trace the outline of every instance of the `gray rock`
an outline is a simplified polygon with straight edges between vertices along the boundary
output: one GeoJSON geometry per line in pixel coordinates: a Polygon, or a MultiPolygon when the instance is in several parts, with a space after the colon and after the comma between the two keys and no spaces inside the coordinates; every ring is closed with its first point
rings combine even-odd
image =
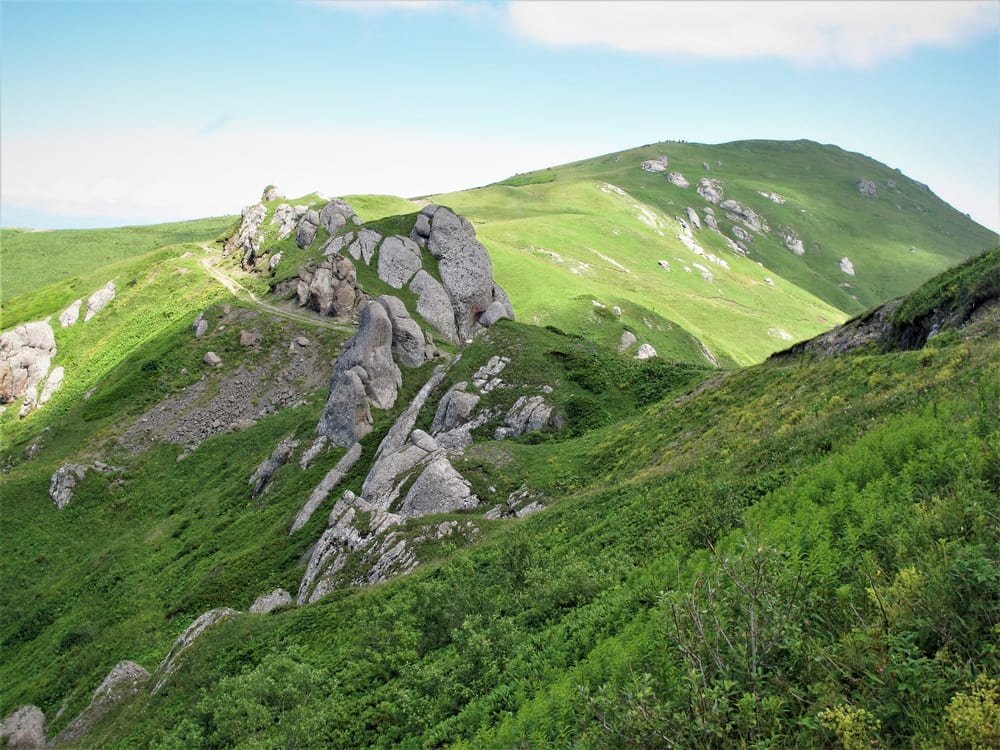
{"type": "Polygon", "coordinates": [[[720,202],[718,206],[727,212],[727,218],[734,222],[738,221],[754,231],[759,232],[768,232],[767,222],[751,209],[736,201],[731,199],[720,202]]]}
{"type": "Polygon", "coordinates": [[[704,224],[710,229],[714,231],[719,231],[717,220],[711,208],[705,207],[703,211],[704,213],[704,224]]]}
{"type": "Polygon", "coordinates": [[[305,214],[299,224],[296,236],[296,243],[298,247],[304,249],[308,247],[314,240],[320,225],[320,221],[319,214],[314,210],[310,209],[305,214]]]}
{"type": "Polygon", "coordinates": [[[618,351],[622,353],[629,349],[636,344],[638,340],[634,333],[625,329],[621,335],[618,347],[618,351]]]}
{"type": "MultiPolygon", "coordinates": [[[[349,251],[346,249],[357,239],[357,235],[351,231],[347,233],[331,237],[323,248],[322,253],[325,256],[336,254],[343,254],[349,251]]],[[[356,256],[353,256],[355,260],[361,259],[360,253],[356,256]]]]}
{"type": "Polygon", "coordinates": [[[113,282],[109,281],[106,285],[92,294],[88,299],[86,305],[87,309],[85,314],[84,323],[90,320],[113,300],[116,294],[116,288],[113,282]]]}
{"type": "Polygon", "coordinates": [[[424,335],[418,323],[411,318],[403,302],[395,297],[384,295],[377,300],[383,307],[389,316],[392,326],[392,351],[402,365],[411,368],[420,367],[427,359],[427,349],[424,335]]]}
{"type": "Polygon", "coordinates": [[[801,256],[805,254],[805,249],[802,241],[795,230],[789,227],[780,227],[777,232],[779,237],[783,242],[785,246],[797,256],[801,256]]]}
{"type": "Polygon", "coordinates": [[[249,609],[249,614],[266,614],[279,607],[290,605],[294,602],[288,591],[282,588],[278,588],[271,592],[260,596],[255,600],[249,609]]]}
{"type": "Polygon", "coordinates": [[[871,199],[877,198],[877,184],[866,178],[859,178],[856,183],[858,191],[863,197],[871,199]]]}
{"type": "Polygon", "coordinates": [[[398,236],[391,236],[384,239],[379,247],[378,252],[377,274],[380,279],[396,289],[401,289],[422,266],[419,246],[411,238],[398,236]]]}
{"type": "Polygon", "coordinates": [[[242,347],[256,347],[262,342],[263,336],[259,329],[255,328],[249,331],[241,329],[239,342],[242,347]]]}
{"type": "Polygon", "coordinates": [[[347,252],[356,260],[362,260],[366,265],[370,265],[373,256],[378,243],[382,241],[382,235],[375,231],[370,229],[363,229],[358,231],[356,239],[347,247],[347,252]]]}
{"type": "Polygon", "coordinates": [[[422,212],[417,216],[413,230],[411,232],[410,237],[419,244],[425,245],[430,233],[430,215],[422,212]]]}
{"type": "Polygon", "coordinates": [[[852,262],[847,256],[841,258],[839,263],[840,269],[843,273],[853,276],[855,275],[855,270],[854,266],[852,262]]]}
{"type": "Polygon", "coordinates": [[[204,312],[199,312],[192,325],[193,332],[196,339],[200,338],[207,332],[208,326],[208,322],[204,317],[204,312]]]}
{"type": "Polygon", "coordinates": [[[38,406],[44,405],[61,386],[64,378],[64,368],[61,366],[56,366],[49,375],[41,392],[38,398],[38,406]]]}
{"type": "Polygon", "coordinates": [[[719,204],[723,199],[724,193],[724,189],[719,181],[711,178],[701,178],[696,189],[697,192],[708,202],[714,204],[719,204]]]}
{"type": "Polygon", "coordinates": [[[132,661],[121,661],[113,668],[94,692],[90,703],[52,742],[53,747],[77,742],[87,735],[94,724],[102,718],[115,706],[123,700],[137,694],[150,679],[150,673],[140,665],[132,661]]]}
{"type": "Polygon", "coordinates": [[[417,295],[418,299],[416,309],[417,313],[443,337],[451,343],[458,343],[458,335],[455,323],[455,315],[450,298],[444,287],[428,273],[421,269],[415,275],[409,285],[409,289],[417,295]]]}
{"type": "Polygon", "coordinates": [[[897,189],[897,185],[895,181],[891,179],[887,179],[885,185],[890,189],[897,189]]]}
{"type": "Polygon", "coordinates": [[[278,231],[277,238],[279,241],[289,237],[296,227],[299,216],[291,205],[285,203],[277,206],[269,224],[278,225],[278,231]]]}
{"type": "Polygon", "coordinates": [[[702,162],[702,166],[705,171],[710,171],[711,169],[710,165],[706,162],[702,162]]]}
{"type": "Polygon", "coordinates": [[[731,231],[734,237],[739,241],[748,243],[754,241],[754,236],[738,225],[733,225],[731,231]]]}
{"type": "Polygon", "coordinates": [[[687,188],[691,185],[686,179],[682,173],[674,171],[669,173],[667,176],[667,181],[676,186],[683,188],[687,188]]]}
{"type": "Polygon", "coordinates": [[[369,300],[357,282],[356,270],[353,263],[345,256],[335,254],[328,257],[315,269],[305,266],[298,269],[299,282],[296,287],[296,294],[299,306],[304,306],[325,316],[354,318],[369,300]]]}
{"type": "Polygon", "coordinates": [[[347,341],[334,366],[329,399],[316,431],[326,435],[337,444],[347,448],[370,431],[372,424],[369,403],[380,409],[388,409],[394,404],[402,381],[401,372],[392,357],[392,323],[384,307],[376,302],[370,302],[360,314],[358,332],[347,341]]]}
{"type": "Polygon", "coordinates": [[[657,356],[657,353],[654,347],[647,343],[640,345],[640,346],[638,351],[634,358],[638,360],[646,360],[657,356]]]}
{"type": "Polygon", "coordinates": [[[252,498],[257,498],[264,492],[276,471],[290,459],[299,442],[290,436],[279,442],[268,458],[259,464],[254,473],[247,482],[253,487],[251,494],[252,498]]]}
{"type": "Polygon", "coordinates": [[[320,226],[324,227],[330,235],[334,235],[343,227],[349,223],[357,223],[357,218],[353,209],[344,201],[338,198],[334,198],[325,205],[320,211],[318,217],[320,226]]]}
{"type": "Polygon", "coordinates": [[[509,319],[508,310],[500,301],[493,301],[482,314],[479,319],[479,324],[484,327],[489,327],[502,319],[509,319]]]}
{"type": "Polygon", "coordinates": [[[691,207],[686,207],[686,215],[688,218],[689,223],[697,229],[701,229],[702,225],[701,220],[697,212],[691,207]]]}
{"type": "Polygon", "coordinates": [[[671,267],[669,261],[662,259],[657,262],[660,267],[667,271],[671,271],[671,267]]]}
{"type": "Polygon", "coordinates": [[[304,526],[318,507],[325,501],[331,491],[339,484],[360,458],[362,453],[362,445],[356,442],[328,473],[311,494],[309,498],[297,514],[289,533],[293,533],[304,526]]]}
{"type": "Polygon", "coordinates": [[[179,659],[183,654],[207,629],[240,613],[239,611],[228,608],[217,608],[208,611],[199,616],[175,641],[170,651],[158,667],[155,674],[157,680],[152,691],[153,694],[157,693],[176,670],[178,666],[179,659]]]}
{"type": "Polygon", "coordinates": [[[648,172],[657,173],[666,171],[669,161],[666,156],[661,156],[661,157],[641,162],[641,169],[648,172]]]}
{"type": "Polygon", "coordinates": [[[409,517],[471,509],[479,505],[479,500],[472,492],[470,483],[461,476],[444,456],[440,455],[430,462],[414,483],[404,498],[400,512],[402,517],[409,517]]]}
{"type": "Polygon", "coordinates": [[[72,326],[78,321],[81,307],[82,305],[82,299],[77,299],[65,310],[60,314],[59,318],[60,326],[64,328],[72,326]]]}
{"type": "Polygon", "coordinates": [[[436,434],[443,431],[449,431],[468,422],[476,405],[480,402],[481,395],[465,391],[468,386],[467,382],[462,381],[451,388],[439,402],[435,414],[431,428],[431,433],[436,434]]]}
{"type": "Polygon", "coordinates": [[[46,319],[18,326],[12,330],[0,335],[0,404],[9,403],[32,392],[33,396],[31,405],[25,413],[30,412],[37,397],[37,387],[48,374],[52,357],[57,353],[54,332],[46,319]]]}
{"type": "Polygon", "coordinates": [[[545,427],[551,415],[552,408],[541,395],[534,396],[523,396],[518,399],[506,414],[504,425],[496,429],[494,433],[494,440],[516,437],[526,433],[536,431],[545,427]]]}
{"type": "Polygon", "coordinates": [[[32,705],[23,705],[10,713],[0,724],[0,743],[10,750],[39,750],[46,746],[46,726],[44,714],[40,709],[32,705]]]}
{"type": "Polygon", "coordinates": [[[215,367],[221,366],[222,362],[221,358],[213,351],[208,351],[203,357],[204,364],[215,367]]]}
{"type": "Polygon", "coordinates": [[[53,474],[50,480],[49,494],[57,509],[61,510],[72,500],[76,485],[84,479],[89,466],[78,464],[68,463],[59,467],[53,474]]]}
{"type": "Polygon", "coordinates": [[[267,215],[267,208],[262,202],[254,205],[245,207],[242,212],[240,225],[235,233],[228,238],[224,246],[224,254],[240,253],[241,259],[241,265],[244,270],[248,270],[253,267],[262,241],[262,235],[259,231],[260,227],[267,215]]]}
{"type": "Polygon", "coordinates": [[[271,185],[265,188],[262,194],[261,201],[270,201],[281,200],[285,198],[284,194],[275,186],[271,185]]]}

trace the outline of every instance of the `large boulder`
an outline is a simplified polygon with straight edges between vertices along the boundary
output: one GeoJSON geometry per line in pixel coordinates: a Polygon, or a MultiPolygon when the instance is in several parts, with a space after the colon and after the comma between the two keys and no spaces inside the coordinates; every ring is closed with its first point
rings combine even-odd
{"type": "Polygon", "coordinates": [[[401,364],[410,368],[419,367],[430,358],[427,344],[424,334],[419,325],[409,314],[404,304],[400,299],[387,295],[383,295],[376,300],[385,310],[389,316],[392,326],[392,351],[401,364]]]}
{"type": "Polygon", "coordinates": [[[377,276],[395,289],[401,289],[422,266],[420,247],[409,237],[391,236],[383,240],[378,250],[377,276]]]}
{"type": "Polygon", "coordinates": [[[479,503],[477,496],[472,492],[470,483],[456,471],[444,455],[438,455],[427,466],[414,483],[404,498],[399,514],[404,517],[412,517],[475,508],[479,503]]]}
{"type": "Polygon", "coordinates": [[[667,176],[667,180],[674,185],[683,188],[688,188],[690,184],[686,179],[682,173],[674,171],[669,173],[667,176]]]}
{"type": "Polygon", "coordinates": [[[329,234],[334,235],[343,227],[349,223],[356,225],[360,222],[352,207],[340,198],[334,198],[325,205],[319,212],[319,224],[327,230],[329,234]]]}
{"type": "Polygon", "coordinates": [[[874,182],[866,178],[859,178],[856,184],[858,191],[863,197],[871,199],[877,198],[877,184],[874,182]]]}
{"type": "Polygon", "coordinates": [[[450,298],[454,312],[456,329],[460,340],[467,340],[480,328],[479,317],[493,302],[499,300],[505,307],[509,317],[513,319],[514,315],[506,296],[494,283],[490,257],[484,246],[476,239],[474,230],[470,222],[444,207],[438,207],[429,218],[430,229],[427,238],[427,248],[438,261],[443,284],[450,298]]]}
{"type": "Polygon", "coordinates": [[[378,243],[382,241],[382,235],[373,230],[365,228],[358,231],[357,234],[347,247],[347,252],[356,260],[362,260],[366,265],[370,265],[378,243]]]}
{"type": "Polygon", "coordinates": [[[667,168],[669,162],[667,156],[662,156],[653,159],[642,161],[640,166],[643,171],[655,173],[664,172],[667,168]]]}
{"type": "Polygon", "coordinates": [[[409,289],[417,295],[416,312],[442,336],[451,343],[458,343],[458,334],[455,322],[455,315],[449,295],[441,283],[421,268],[415,275],[409,285],[409,289]]]}
{"type": "Polygon", "coordinates": [[[241,257],[241,265],[245,270],[252,267],[260,248],[262,239],[260,227],[267,215],[267,208],[262,202],[244,208],[241,215],[241,220],[236,232],[228,238],[224,246],[224,254],[240,253],[241,257]]]}
{"type": "Polygon", "coordinates": [[[711,178],[701,178],[696,189],[699,195],[711,204],[718,204],[723,200],[724,190],[721,184],[718,180],[711,178]]]}
{"type": "Polygon", "coordinates": [[[552,408],[545,400],[543,396],[536,395],[532,396],[521,396],[509,410],[505,417],[505,424],[494,431],[494,439],[502,439],[515,437],[544,428],[551,416],[552,408]]]}
{"type": "Polygon", "coordinates": [[[373,301],[364,308],[360,316],[358,331],[345,345],[334,366],[329,399],[317,427],[317,433],[326,435],[337,444],[347,448],[371,430],[371,416],[368,407],[369,403],[379,409],[388,409],[394,404],[402,381],[401,372],[392,357],[393,331],[391,319],[384,306],[373,301]]]}
{"type": "Polygon", "coordinates": [[[319,215],[314,209],[310,209],[305,214],[299,224],[296,236],[296,243],[299,248],[307,248],[314,240],[320,225],[320,220],[319,215]]]}
{"type": "Polygon", "coordinates": [[[2,746],[11,750],[39,750],[46,746],[46,726],[44,714],[38,707],[31,705],[23,705],[10,713],[0,724],[0,742],[2,746]]]}
{"type": "Polygon", "coordinates": [[[467,391],[468,385],[467,381],[461,381],[448,391],[438,404],[431,428],[431,433],[435,434],[441,431],[449,431],[468,422],[476,405],[480,402],[481,395],[467,391]]]}

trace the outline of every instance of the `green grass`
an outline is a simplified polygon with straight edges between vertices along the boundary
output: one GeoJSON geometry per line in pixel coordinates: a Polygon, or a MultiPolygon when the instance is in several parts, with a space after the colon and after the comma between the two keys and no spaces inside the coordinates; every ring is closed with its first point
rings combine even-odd
{"type": "Polygon", "coordinates": [[[15,229],[0,229],[0,251],[2,260],[3,280],[0,290],[0,303],[4,308],[4,328],[8,327],[6,310],[8,302],[15,298],[55,284],[61,284],[59,299],[66,298],[67,303],[80,296],[87,296],[108,281],[106,268],[164,246],[213,240],[233,223],[233,217],[214,217],[203,219],[165,224],[103,229],[38,231],[15,229]]]}

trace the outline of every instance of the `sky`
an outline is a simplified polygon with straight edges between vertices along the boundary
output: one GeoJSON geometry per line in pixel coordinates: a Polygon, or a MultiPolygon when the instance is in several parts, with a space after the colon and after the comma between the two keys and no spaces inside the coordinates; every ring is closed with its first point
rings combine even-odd
{"type": "Polygon", "coordinates": [[[112,226],[231,214],[258,200],[263,186],[276,183],[286,195],[384,193],[412,197],[484,185],[514,174],[665,140],[717,143],[746,139],[809,139],[864,153],[930,185],[936,194],[989,228],[1000,230],[1000,2],[938,2],[721,2],[503,2],[253,0],[70,2],[0,0],[0,225],[45,228],[112,226]]]}

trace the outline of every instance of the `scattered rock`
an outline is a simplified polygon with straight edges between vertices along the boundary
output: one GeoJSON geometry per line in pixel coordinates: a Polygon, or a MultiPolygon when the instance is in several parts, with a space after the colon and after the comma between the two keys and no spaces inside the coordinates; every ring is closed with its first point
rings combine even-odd
{"type": "Polygon", "coordinates": [[[23,705],[10,713],[0,724],[0,743],[10,750],[39,750],[46,747],[46,724],[43,712],[34,705],[23,705]]]}
{"type": "Polygon", "coordinates": [[[618,346],[619,353],[622,353],[629,349],[636,344],[638,340],[634,333],[625,329],[621,335],[618,346]]]}
{"type": "Polygon", "coordinates": [[[707,202],[714,204],[719,204],[723,199],[724,193],[724,189],[719,181],[711,178],[702,178],[699,182],[696,190],[707,202]]]}
{"type": "Polygon", "coordinates": [[[727,212],[727,218],[734,222],[738,221],[750,229],[757,232],[765,232],[769,231],[766,221],[752,210],[739,202],[731,199],[720,202],[718,206],[727,212]]]}
{"type": "Polygon", "coordinates": [[[780,205],[786,204],[786,199],[782,196],[776,193],[764,191],[757,191],[758,194],[768,199],[774,203],[780,205]]]}
{"type": "Polygon", "coordinates": [[[891,179],[887,179],[885,185],[890,189],[897,189],[897,185],[895,181],[891,179]]]}
{"type": "Polygon", "coordinates": [[[249,609],[249,614],[266,614],[277,608],[293,604],[293,600],[289,592],[281,587],[267,594],[262,595],[255,600],[249,609]]]}
{"type": "Polygon", "coordinates": [[[208,322],[204,316],[204,312],[199,312],[192,325],[193,332],[196,339],[200,338],[207,332],[208,326],[208,322]]]}
{"type": "Polygon", "coordinates": [[[800,256],[805,254],[804,244],[794,229],[787,227],[781,227],[778,231],[778,235],[788,249],[792,251],[795,255],[800,256]]]}
{"type": "Polygon", "coordinates": [[[839,264],[840,270],[844,273],[848,275],[855,276],[855,269],[853,264],[847,256],[841,258],[839,264]]]}
{"type": "Polygon", "coordinates": [[[251,498],[257,498],[264,492],[277,469],[284,465],[291,457],[299,442],[290,436],[279,442],[268,458],[259,464],[254,473],[247,482],[253,486],[251,498]]]}
{"type": "Polygon", "coordinates": [[[391,236],[384,239],[379,247],[378,252],[377,274],[380,279],[396,289],[401,289],[413,276],[420,269],[422,264],[419,246],[411,238],[398,236],[391,236]]]}
{"type": "Polygon", "coordinates": [[[460,475],[442,454],[430,462],[414,483],[404,498],[400,512],[402,517],[411,517],[464,510],[475,508],[479,503],[478,497],[472,493],[470,483],[460,475]]]}
{"type": "Polygon", "coordinates": [[[314,240],[320,225],[320,220],[319,215],[314,209],[310,209],[305,214],[299,224],[296,236],[296,244],[299,248],[306,249],[314,240]]]}
{"type": "Polygon", "coordinates": [[[701,220],[697,212],[691,207],[687,207],[685,212],[691,225],[698,229],[702,228],[701,220]]]}
{"type": "Polygon", "coordinates": [[[865,178],[859,178],[856,184],[859,192],[863,197],[872,199],[877,197],[877,184],[865,178]]]}
{"type": "Polygon", "coordinates": [[[738,225],[732,225],[731,231],[734,237],[738,240],[747,243],[754,241],[754,236],[738,225]]]}
{"type": "Polygon", "coordinates": [[[325,435],[319,435],[313,442],[310,447],[305,450],[300,458],[299,465],[302,470],[307,469],[326,446],[329,440],[325,435]]]}
{"type": "Polygon", "coordinates": [[[458,343],[458,337],[454,313],[449,296],[442,285],[424,270],[419,270],[410,283],[409,287],[418,297],[416,310],[418,314],[442,336],[451,343],[458,343]]]}
{"type": "Polygon", "coordinates": [[[647,343],[644,343],[640,345],[637,353],[634,358],[638,360],[646,360],[657,356],[657,353],[654,347],[647,343]]]}
{"type": "Polygon", "coordinates": [[[295,344],[300,347],[307,347],[310,343],[308,339],[304,336],[299,335],[294,340],[295,344]]]}
{"type": "Polygon", "coordinates": [[[49,494],[57,509],[62,510],[72,499],[76,485],[84,479],[88,467],[84,465],[69,463],[59,467],[51,477],[50,482],[49,494]]]}
{"type": "Polygon", "coordinates": [[[479,318],[479,324],[485,327],[490,327],[502,319],[509,319],[508,313],[509,305],[507,307],[499,301],[494,301],[487,308],[479,318]]]}
{"type": "Polygon", "coordinates": [[[710,165],[706,162],[702,162],[702,166],[705,171],[710,171],[711,169],[710,165]]]}
{"type": "Polygon", "coordinates": [[[106,285],[91,295],[86,302],[87,308],[83,322],[88,322],[101,310],[114,299],[116,292],[116,288],[113,282],[109,281],[106,285]]]}
{"type": "Polygon", "coordinates": [[[691,185],[686,179],[682,173],[674,171],[669,173],[666,178],[668,182],[682,188],[687,188],[691,185]]]}
{"type": "Polygon", "coordinates": [[[77,299],[65,310],[60,314],[59,318],[60,326],[64,328],[72,326],[78,321],[80,311],[82,304],[82,299],[77,299]]]}
{"type": "Polygon", "coordinates": [[[263,341],[263,336],[259,329],[255,328],[249,331],[241,329],[239,342],[242,347],[254,347],[259,345],[263,341]]]}
{"type": "Polygon", "coordinates": [[[641,162],[641,170],[653,173],[665,172],[668,164],[668,156],[661,156],[657,158],[641,162]]]}
{"type": "Polygon", "coordinates": [[[713,209],[708,206],[703,209],[705,225],[710,229],[717,232],[719,231],[718,224],[713,209]]]}
{"type": "Polygon", "coordinates": [[[109,712],[112,708],[123,700],[138,693],[149,680],[150,673],[134,661],[121,661],[112,669],[93,694],[90,704],[51,742],[52,746],[59,746],[76,742],[86,736],[94,724],[109,712]]]}
{"type": "Polygon", "coordinates": [[[523,396],[518,399],[506,414],[504,426],[498,427],[494,433],[494,439],[498,440],[515,437],[544,428],[548,422],[553,408],[540,396],[535,396],[523,396]]]}
{"type": "Polygon", "coordinates": [[[208,351],[203,357],[203,363],[210,366],[216,367],[221,366],[222,362],[221,358],[213,351],[208,351]]]}

